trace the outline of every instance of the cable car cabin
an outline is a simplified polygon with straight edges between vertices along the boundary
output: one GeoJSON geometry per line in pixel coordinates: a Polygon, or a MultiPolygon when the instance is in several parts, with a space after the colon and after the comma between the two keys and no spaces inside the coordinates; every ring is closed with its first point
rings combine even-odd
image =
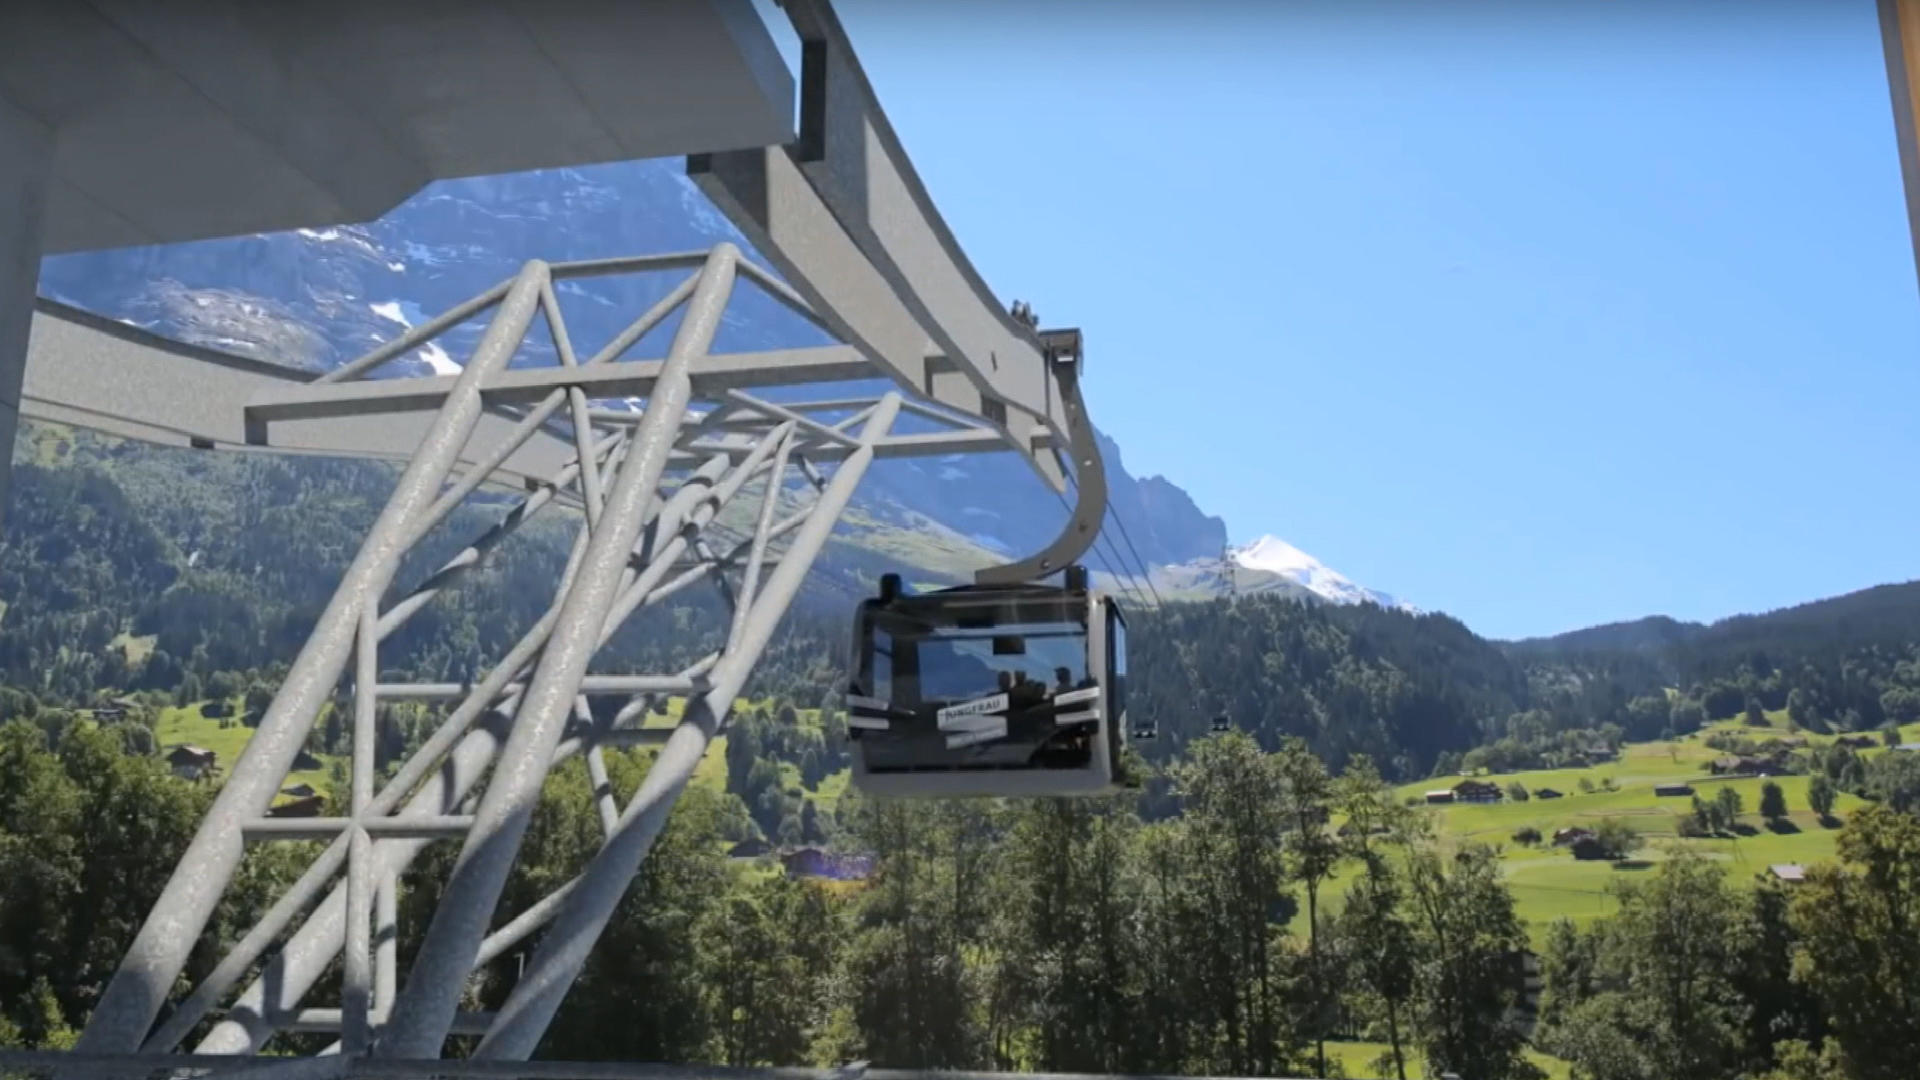
{"type": "Polygon", "coordinates": [[[881,596],[863,602],[857,610],[848,724],[854,752],[853,783],[858,790],[882,797],[1026,796],[1091,795],[1116,789],[1125,737],[1125,623],[1113,599],[1089,589],[1084,572],[1070,573],[1065,588],[1042,585],[966,586],[914,595],[900,593],[896,576],[883,577],[881,596]]]}

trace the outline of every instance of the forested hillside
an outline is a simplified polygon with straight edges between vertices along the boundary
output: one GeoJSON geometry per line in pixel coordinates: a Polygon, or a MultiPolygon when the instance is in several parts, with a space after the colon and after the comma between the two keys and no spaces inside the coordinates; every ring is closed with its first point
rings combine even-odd
{"type": "MultiPolygon", "coordinates": [[[[1296,735],[1336,767],[1364,752],[1396,781],[1475,766],[1522,768],[1568,763],[1590,747],[1688,733],[1713,720],[1783,709],[1810,731],[1870,731],[1920,720],[1920,584],[1893,586],[1706,627],[1655,620],[1512,645],[1486,641],[1448,615],[1255,597],[1132,612],[1133,720],[1156,724],[1163,737],[1144,748],[1155,761],[1176,755],[1222,714],[1269,746],[1296,735]]],[[[151,689],[191,702],[223,671],[241,686],[268,681],[299,645],[393,481],[389,467],[356,462],[167,450],[31,424],[21,433],[12,504],[0,547],[0,681],[54,705],[84,705],[97,694],[151,689]]],[[[526,526],[461,587],[438,598],[383,646],[382,662],[391,672],[432,680],[467,678],[484,669],[548,603],[573,523],[557,511],[526,526]]],[[[911,559],[930,556],[896,527],[881,534],[854,522],[827,551],[748,692],[806,708],[832,703],[852,603],[887,569],[927,576],[911,559]]],[[[608,646],[608,665],[671,671],[694,660],[721,623],[721,605],[706,590],[692,590],[638,619],[608,646]]],[[[398,587],[414,585],[502,512],[503,502],[478,498],[454,515],[403,566],[398,587]]]]}
{"type": "MultiPolygon", "coordinates": [[[[52,426],[25,425],[18,443],[11,504],[0,542],[0,682],[58,704],[82,704],[99,691],[178,690],[190,676],[200,688],[218,672],[270,672],[291,659],[390,491],[396,473],[388,466],[361,462],[161,449],[52,426]]],[[[425,679],[457,679],[485,669],[549,604],[575,523],[555,511],[522,527],[457,588],[445,592],[382,644],[387,669],[425,679]]],[[[859,576],[909,567],[897,558],[862,546],[858,528],[832,548],[788,632],[815,643],[806,650],[815,660],[840,651],[844,630],[827,631],[821,613],[849,606],[859,576]]],[[[696,589],[670,611],[648,612],[608,644],[611,663],[669,671],[692,660],[698,634],[662,634],[654,623],[709,629],[721,626],[718,600],[696,589]]],[[[411,589],[505,512],[503,499],[477,497],[449,517],[401,566],[395,589],[411,589]]],[[[765,677],[796,685],[801,681],[774,663],[765,677]]],[[[784,638],[774,656],[792,652],[784,638]]]]}

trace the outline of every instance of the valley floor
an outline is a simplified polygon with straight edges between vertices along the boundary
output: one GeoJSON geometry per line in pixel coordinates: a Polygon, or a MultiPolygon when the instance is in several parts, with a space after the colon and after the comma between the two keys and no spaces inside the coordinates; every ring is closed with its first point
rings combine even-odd
{"type": "MultiPolygon", "coordinates": [[[[1586,768],[1525,771],[1484,776],[1504,788],[1517,782],[1533,792],[1546,787],[1563,793],[1562,798],[1427,806],[1442,837],[1500,846],[1518,909],[1537,947],[1554,921],[1565,917],[1583,926],[1618,909],[1611,885],[1625,876],[1641,874],[1676,850],[1688,850],[1731,865],[1734,880],[1752,882],[1775,864],[1810,864],[1832,858],[1841,823],[1867,802],[1844,792],[1837,794],[1833,819],[1823,823],[1807,804],[1808,776],[1778,776],[1790,813],[1781,823],[1766,823],[1757,812],[1765,779],[1754,777],[1724,779],[1710,775],[1709,763],[1726,752],[1705,745],[1710,731],[1731,731],[1750,736],[1788,735],[1784,714],[1770,714],[1771,730],[1728,720],[1676,740],[1625,745],[1618,760],[1586,768]],[[1675,819],[1691,811],[1691,798],[1656,796],[1655,785],[1686,782],[1705,800],[1723,786],[1737,790],[1745,808],[1736,837],[1680,838],[1675,819]],[[1591,828],[1607,818],[1622,818],[1643,835],[1647,845],[1626,863],[1575,859],[1566,848],[1551,845],[1553,831],[1571,826],[1591,828]],[[1516,842],[1513,835],[1531,826],[1546,839],[1533,847],[1516,842]],[[1590,794],[1580,790],[1583,779],[1595,789],[1590,794]],[[1601,788],[1611,778],[1616,790],[1601,788]]],[[[1418,800],[1428,791],[1452,787],[1465,777],[1454,775],[1413,782],[1396,789],[1401,797],[1418,800]]],[[[1345,880],[1358,871],[1349,869],[1332,885],[1332,895],[1344,892],[1345,880]]],[[[1830,744],[1837,736],[1807,734],[1810,745],[1830,744]]],[[[1920,741],[1920,725],[1910,725],[1903,736],[1909,741],[1920,741]]],[[[1860,752],[1865,758],[1888,752],[1878,747],[1860,752]]]]}
{"type": "MultiPolygon", "coordinates": [[[[1763,736],[1770,731],[1728,720],[1677,740],[1626,745],[1618,760],[1586,768],[1525,771],[1486,776],[1503,788],[1517,781],[1531,792],[1549,788],[1564,793],[1560,798],[1425,806],[1443,838],[1499,846],[1518,908],[1537,946],[1555,921],[1566,917],[1582,927],[1617,910],[1613,884],[1627,876],[1643,874],[1675,850],[1693,851],[1729,865],[1738,881],[1753,881],[1775,864],[1811,864],[1833,857],[1840,824],[1866,802],[1846,792],[1838,794],[1833,818],[1823,822],[1807,805],[1807,776],[1777,777],[1791,813],[1780,822],[1767,823],[1757,814],[1763,778],[1723,779],[1709,775],[1708,763],[1725,752],[1706,746],[1705,736],[1716,729],[1763,736]],[[1688,782],[1705,799],[1723,785],[1739,792],[1745,809],[1739,836],[1683,839],[1675,830],[1676,818],[1690,811],[1690,798],[1655,796],[1656,784],[1688,782]],[[1609,817],[1627,820],[1644,838],[1647,845],[1626,863],[1578,859],[1550,842],[1555,830],[1571,826],[1591,828],[1609,817]],[[1513,835],[1531,826],[1547,839],[1536,845],[1518,844],[1513,835]],[[1582,792],[1583,780],[1595,790],[1582,792]]],[[[186,743],[217,751],[224,770],[241,754],[252,731],[239,720],[240,701],[233,701],[235,716],[225,723],[202,714],[203,703],[163,711],[156,732],[162,749],[186,743]]],[[[806,789],[792,763],[782,762],[785,784],[828,810],[848,788],[848,771],[842,768],[806,789]]],[[[717,738],[696,772],[694,782],[717,792],[727,790],[726,735],[717,738]]],[[[323,794],[330,790],[333,755],[318,755],[319,767],[293,774],[288,784],[306,783],[323,794]]],[[[1428,791],[1451,787],[1465,777],[1454,775],[1407,783],[1396,790],[1401,798],[1418,800],[1428,791]]],[[[1335,905],[1358,869],[1349,864],[1328,883],[1322,895],[1335,905]]],[[[647,717],[649,727],[677,724],[684,701],[673,699],[666,714],[647,717]]],[[[1784,715],[1774,715],[1772,734],[1787,734],[1784,715]]],[[[818,723],[816,710],[800,710],[802,723],[818,723]]],[[[1904,737],[1920,742],[1920,725],[1912,725],[1904,737]]],[[[1836,736],[1808,735],[1812,744],[1830,743],[1836,736]]],[[[1865,757],[1887,752],[1877,748],[1862,752],[1865,757]]]]}

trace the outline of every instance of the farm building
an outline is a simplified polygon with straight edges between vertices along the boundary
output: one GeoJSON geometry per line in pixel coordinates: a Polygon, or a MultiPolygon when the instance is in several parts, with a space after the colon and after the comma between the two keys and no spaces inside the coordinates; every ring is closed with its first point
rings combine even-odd
{"type": "Polygon", "coordinates": [[[1544,799],[1555,799],[1563,797],[1564,794],[1555,789],[1543,787],[1535,790],[1533,794],[1535,798],[1544,799]]]}
{"type": "Polygon", "coordinates": [[[1797,884],[1804,880],[1805,871],[1804,867],[1798,864],[1773,864],[1768,867],[1768,874],[1775,879],[1789,883],[1797,884]]]}
{"type": "Polygon", "coordinates": [[[1568,845],[1574,859],[1589,861],[1607,859],[1611,854],[1595,835],[1585,835],[1574,840],[1568,845]]]}
{"type": "Polygon", "coordinates": [[[313,796],[318,792],[310,785],[303,782],[281,790],[281,794],[294,798],[305,798],[313,796]]]}
{"type": "Polygon", "coordinates": [[[802,847],[782,854],[781,860],[787,875],[792,878],[823,878],[845,881],[862,880],[872,872],[873,859],[869,856],[833,854],[816,847],[802,847]]]}
{"type": "Polygon", "coordinates": [[[1667,783],[1655,785],[1654,792],[1657,797],[1682,797],[1694,795],[1694,789],[1690,784],[1682,783],[1667,783]]]}
{"type": "Polygon", "coordinates": [[[1876,741],[1873,737],[1863,734],[1841,736],[1835,741],[1835,745],[1856,749],[1862,749],[1871,748],[1877,745],[1876,741]]]}
{"type": "Polygon", "coordinates": [[[1776,757],[1751,755],[1728,755],[1715,759],[1710,765],[1710,771],[1715,775],[1738,776],[1769,776],[1783,774],[1785,769],[1776,757]]]}
{"type": "Polygon", "coordinates": [[[92,710],[92,716],[97,722],[116,722],[124,720],[143,708],[141,702],[127,695],[122,695],[96,704],[92,710]]]}
{"type": "Polygon", "coordinates": [[[1590,839],[1594,838],[1593,830],[1577,827],[1566,827],[1556,830],[1553,835],[1552,841],[1554,845],[1559,846],[1569,845],[1583,839],[1590,839]]]}
{"type": "Polygon", "coordinates": [[[1430,804],[1443,804],[1455,802],[1455,795],[1454,791],[1446,789],[1439,790],[1432,790],[1425,793],[1425,801],[1430,804]]]}
{"type": "Polygon", "coordinates": [[[175,775],[183,779],[198,780],[210,775],[217,766],[217,755],[214,751],[190,745],[181,745],[168,752],[166,760],[175,775]]]}
{"type": "Polygon", "coordinates": [[[1461,802],[1482,803],[1498,802],[1502,797],[1502,791],[1498,784],[1488,781],[1466,779],[1456,784],[1452,790],[1456,800],[1461,802]]]}

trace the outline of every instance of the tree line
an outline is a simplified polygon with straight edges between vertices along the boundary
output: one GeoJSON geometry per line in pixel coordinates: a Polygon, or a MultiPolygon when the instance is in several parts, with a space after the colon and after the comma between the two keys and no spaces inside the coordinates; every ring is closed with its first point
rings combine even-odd
{"type": "MultiPolygon", "coordinates": [[[[848,795],[830,814],[843,847],[873,856],[870,876],[855,884],[799,879],[724,853],[749,812],[736,794],[691,788],[622,904],[541,1050],[542,1057],[790,1065],[869,1060],[886,1066],[1157,1074],[1341,1076],[1327,1043],[1362,1038],[1387,1048],[1354,1075],[1537,1078],[1528,1043],[1564,1058],[1587,1080],[1893,1080],[1920,1054],[1920,819],[1880,805],[1855,813],[1840,834],[1839,857],[1798,884],[1739,887],[1722,865],[1676,851],[1643,880],[1618,885],[1619,913],[1582,929],[1562,920],[1545,935],[1537,1016],[1527,991],[1529,940],[1493,847],[1436,836],[1423,812],[1399,801],[1365,756],[1334,774],[1298,739],[1268,753],[1243,732],[1200,738],[1162,772],[1177,813],[1148,821],[1137,798],[874,802],[848,795]]],[[[130,753],[112,727],[75,719],[55,738],[24,720],[0,726],[0,1045],[68,1046],[198,821],[210,789],[173,778],[155,757],[130,753]]],[[[500,910],[502,921],[571,876],[601,839],[585,769],[575,760],[550,778],[500,910]]],[[[302,869],[311,844],[253,847],[187,973],[195,980],[302,869]]],[[[401,954],[409,962],[457,847],[440,843],[404,879],[401,954]]],[[[497,1008],[511,988],[517,957],[506,955],[471,983],[468,1005],[497,1008]]],[[[611,755],[612,781],[624,798],[639,783],[650,751],[611,755]]],[[[323,1036],[283,1036],[286,1049],[314,1051],[323,1036]]]]}

